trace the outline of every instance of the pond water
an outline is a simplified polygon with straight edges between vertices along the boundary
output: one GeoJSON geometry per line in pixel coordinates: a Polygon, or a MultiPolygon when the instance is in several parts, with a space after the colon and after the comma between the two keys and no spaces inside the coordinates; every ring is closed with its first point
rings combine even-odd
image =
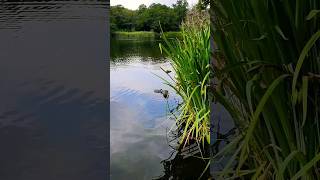
{"type": "Polygon", "coordinates": [[[170,69],[170,65],[167,58],[161,55],[158,45],[160,41],[152,40],[129,40],[111,39],[111,46],[110,84],[111,88],[110,95],[111,117],[110,121],[111,141],[111,180],[134,179],[150,179],[158,177],[163,174],[163,167],[159,162],[169,157],[172,150],[168,145],[166,136],[167,132],[172,126],[174,122],[168,115],[168,107],[173,108],[179,100],[167,85],[163,84],[163,81],[158,76],[165,77],[168,81],[167,75],[159,68],[170,69]],[[169,97],[167,100],[160,94],[153,93],[155,89],[164,89],[169,90],[169,97]]]}
{"type": "Polygon", "coordinates": [[[16,1],[2,0],[0,4],[0,102],[0,180],[86,180],[90,179],[99,180],[107,179],[108,146],[106,144],[109,138],[107,134],[108,117],[106,110],[108,106],[107,99],[107,50],[107,10],[108,4],[104,1],[95,0],[91,1],[56,1],[48,0],[44,1],[34,0],[16,1]]]}

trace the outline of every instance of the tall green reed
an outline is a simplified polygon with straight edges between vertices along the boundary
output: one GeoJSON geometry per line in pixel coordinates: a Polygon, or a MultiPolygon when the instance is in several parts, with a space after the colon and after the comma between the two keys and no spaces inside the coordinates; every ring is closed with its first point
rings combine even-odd
{"type": "Polygon", "coordinates": [[[265,0],[261,1],[255,0],[212,0],[211,5],[212,34],[216,46],[214,52],[214,75],[217,79],[217,85],[214,91],[215,101],[221,103],[230,113],[239,131],[238,136],[220,152],[213,157],[213,162],[228,156],[228,160],[221,171],[215,172],[215,176],[222,178],[265,179],[320,179],[319,169],[320,151],[320,121],[319,117],[320,71],[319,41],[320,35],[320,0],[265,0]]]}
{"type": "Polygon", "coordinates": [[[199,145],[210,144],[210,96],[208,93],[208,82],[211,76],[210,59],[210,22],[208,13],[206,12],[191,11],[187,16],[187,18],[181,26],[181,36],[175,40],[169,39],[163,34],[164,43],[159,45],[162,52],[168,55],[171,60],[171,64],[174,70],[175,77],[171,77],[169,73],[167,74],[172,78],[173,82],[166,81],[166,83],[174,89],[178,95],[182,98],[183,102],[178,111],[180,113],[176,120],[177,129],[182,131],[180,138],[180,144],[185,145],[191,140],[197,141],[199,145]]]}

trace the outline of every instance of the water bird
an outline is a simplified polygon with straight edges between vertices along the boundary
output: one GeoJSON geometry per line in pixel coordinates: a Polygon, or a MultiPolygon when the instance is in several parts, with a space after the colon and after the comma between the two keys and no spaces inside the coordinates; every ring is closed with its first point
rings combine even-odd
{"type": "Polygon", "coordinates": [[[153,91],[156,93],[161,93],[165,99],[169,98],[169,94],[168,90],[156,89],[153,91]]]}

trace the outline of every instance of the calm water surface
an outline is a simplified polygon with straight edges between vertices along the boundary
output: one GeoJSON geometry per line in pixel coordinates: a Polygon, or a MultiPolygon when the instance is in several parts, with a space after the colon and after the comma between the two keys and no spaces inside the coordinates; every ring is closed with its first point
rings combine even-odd
{"type": "Polygon", "coordinates": [[[147,180],[163,175],[163,167],[159,162],[169,157],[172,150],[169,146],[166,139],[166,133],[171,127],[174,121],[168,117],[167,106],[174,107],[179,99],[174,94],[163,82],[156,74],[166,78],[166,74],[159,68],[170,69],[170,65],[167,58],[163,57],[160,53],[158,41],[150,40],[127,40],[111,39],[111,57],[110,78],[111,89],[110,93],[111,109],[111,179],[116,180],[128,179],[147,180]],[[159,94],[154,93],[154,89],[168,89],[170,93],[168,102],[159,94]]]}
{"type": "Polygon", "coordinates": [[[109,138],[107,134],[107,122],[108,118],[106,113],[107,105],[107,60],[107,29],[106,25],[107,17],[107,5],[105,1],[11,1],[1,0],[0,5],[0,140],[0,180],[86,180],[90,179],[103,180],[107,178],[107,163],[108,158],[106,142],[109,138]]]}

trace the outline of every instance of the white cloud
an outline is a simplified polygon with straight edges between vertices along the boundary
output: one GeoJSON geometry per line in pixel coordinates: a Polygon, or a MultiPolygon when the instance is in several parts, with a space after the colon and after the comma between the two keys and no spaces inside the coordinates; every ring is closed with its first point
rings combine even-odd
{"type": "MultiPolygon", "coordinates": [[[[159,3],[164,4],[170,6],[175,3],[176,3],[176,0],[111,0],[110,2],[112,6],[117,5],[121,5],[127,8],[132,9],[136,9],[140,6],[138,5],[144,4],[148,6],[153,3],[159,3]]],[[[189,6],[192,5],[196,4],[199,1],[197,0],[187,0],[189,4],[189,6]]]]}

